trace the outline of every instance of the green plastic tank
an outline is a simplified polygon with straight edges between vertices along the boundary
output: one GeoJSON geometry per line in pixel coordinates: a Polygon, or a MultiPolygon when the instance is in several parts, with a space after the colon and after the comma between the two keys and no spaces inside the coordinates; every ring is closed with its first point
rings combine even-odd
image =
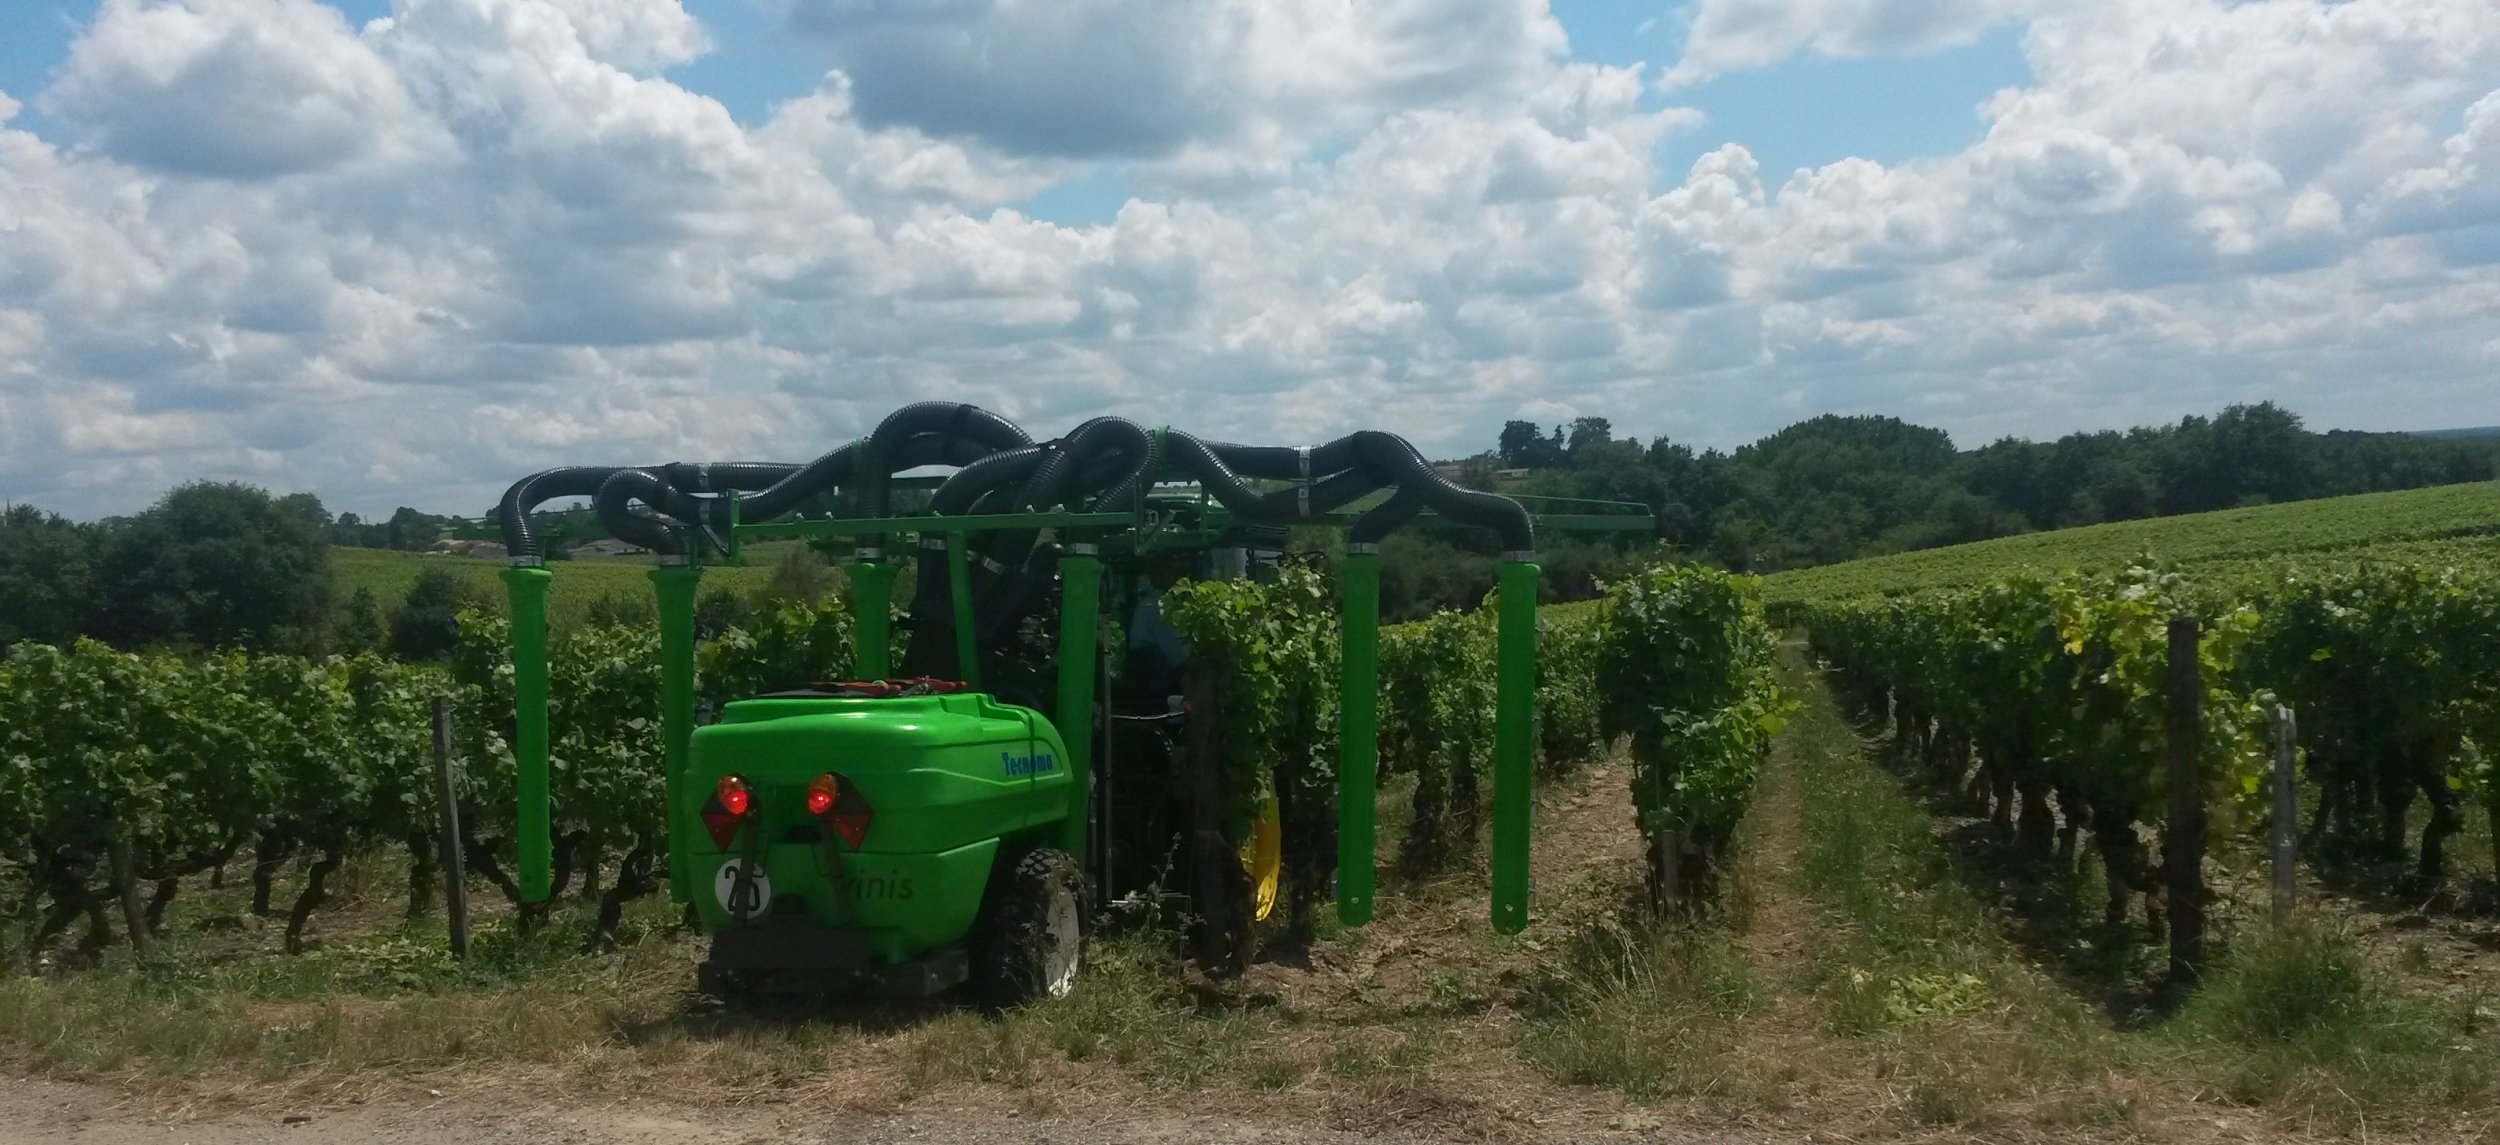
{"type": "MultiPolygon", "coordinates": [[[[669,832],[720,969],[814,979],[802,985],[820,989],[827,974],[879,975],[926,961],[936,969],[899,978],[924,993],[982,973],[979,927],[1034,923],[993,917],[1012,904],[990,901],[1014,892],[1015,866],[1038,853],[1066,861],[1061,883],[1074,871],[1073,860],[1048,849],[1061,822],[1080,808],[1060,734],[1042,714],[977,693],[875,698],[808,695],[760,698],[727,704],[721,721],[693,732],[688,771],[669,832]]],[[[1045,914],[1075,906],[1033,905],[1045,914]]]]}

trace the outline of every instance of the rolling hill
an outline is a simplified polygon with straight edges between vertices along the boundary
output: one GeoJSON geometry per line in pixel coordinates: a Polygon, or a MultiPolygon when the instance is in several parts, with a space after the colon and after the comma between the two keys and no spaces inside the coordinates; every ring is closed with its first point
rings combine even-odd
{"type": "Polygon", "coordinates": [[[1983,580],[2009,572],[2100,568],[2146,556],[2186,565],[2210,566],[2301,553],[2445,558],[2500,563],[2500,483],[2476,483],[2342,497],[2131,521],[2028,534],[1782,572],[1766,578],[1766,594],[1773,600],[1801,600],[1884,593],[1983,580]]]}

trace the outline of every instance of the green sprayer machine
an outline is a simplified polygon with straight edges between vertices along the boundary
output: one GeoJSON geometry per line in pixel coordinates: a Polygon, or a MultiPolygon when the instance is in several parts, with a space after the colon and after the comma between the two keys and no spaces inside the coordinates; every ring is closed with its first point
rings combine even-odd
{"type": "Polygon", "coordinates": [[[1638,506],[1595,504],[1534,516],[1517,500],[1454,485],[1396,434],[1362,431],[1310,448],[1238,446],[1104,416],[1042,443],[1002,416],[965,404],[927,401],[897,410],[867,435],[805,464],[731,462],[559,467],[517,481],[498,506],[512,619],[520,890],[532,902],[552,893],[545,548],[532,512],[556,500],[586,498],[605,533],[656,553],[670,888],[711,938],[702,983],[715,992],[876,990],[925,996],[965,984],[999,1004],[1067,992],[1077,975],[1087,925],[1106,904],[1165,893],[1173,853],[1198,866],[1196,892],[1272,903],[1276,876],[1274,821],[1260,824],[1247,848],[1205,846],[1208,820],[1185,805],[1183,647],[1155,613],[1158,593],[1179,579],[1255,575],[1279,558],[1291,527],[1343,529],[1336,904],[1344,924],[1365,924],[1373,911],[1379,541],[1423,515],[1498,533],[1501,548],[1491,861],[1492,925],[1514,933],[1526,923],[1539,527],[1646,533],[1652,522],[1638,506]],[[723,705],[712,723],[695,726],[695,595],[705,564],[736,563],[752,541],[787,537],[850,548],[856,679],[808,681],[723,705]],[[893,597],[904,545],[918,548],[899,649],[893,597]]]}

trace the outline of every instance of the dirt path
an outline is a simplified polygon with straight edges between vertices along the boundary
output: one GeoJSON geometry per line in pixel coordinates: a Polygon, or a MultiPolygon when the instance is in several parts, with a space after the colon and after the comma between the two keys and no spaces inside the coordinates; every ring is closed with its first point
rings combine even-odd
{"type": "Polygon", "coordinates": [[[1475,1008],[1522,985],[1551,943],[1622,899],[1636,883],[1641,860],[1641,843],[1628,796],[1629,761],[1611,756],[1539,788],[1531,848],[1531,923],[1517,938],[1494,938],[1489,928],[1488,882],[1480,860],[1471,868],[1418,885],[1385,874],[1375,921],[1363,930],[1343,932],[1314,946],[1309,972],[1269,962],[1254,968],[1252,982],[1272,985],[1293,1000],[1342,1013],[1377,1004],[1384,998],[1415,998],[1475,1008]]]}
{"type": "Polygon", "coordinates": [[[1758,1081],[1757,1099],[1767,1108],[1787,1111],[1822,1103],[1807,1076],[1832,1072],[1822,1064],[1832,1051],[1827,1038],[1820,1037],[1811,977],[1820,921],[1797,871],[1803,840],[1800,803],[1803,777],[1794,737],[1782,737],[1767,762],[1744,827],[1736,879],[1741,897],[1737,944],[1772,993],[1768,1010],[1748,1020],[1744,1028],[1747,1054],[1777,1066],[1758,1081]]]}
{"type": "Polygon", "coordinates": [[[462,1099],[354,1104],[289,1113],[222,1111],[186,1103],[162,1105],[124,1089],[63,1082],[24,1081],[0,1091],[0,1145],[78,1145],[107,1142],[134,1145],[238,1145],[272,1141],[352,1145],[517,1145],[521,1143],[598,1142],[619,1145],[680,1145],[695,1140],[751,1145],[888,1145],[1093,1145],[1101,1142],[1140,1145],[1346,1145],[1382,1137],[1290,1124],[1260,1125],[1236,1118],[1167,1111],[1099,1121],[1045,1119],[948,1108],[884,1115],[778,1107],[707,1107],[631,1102],[589,1104],[462,1099]]]}

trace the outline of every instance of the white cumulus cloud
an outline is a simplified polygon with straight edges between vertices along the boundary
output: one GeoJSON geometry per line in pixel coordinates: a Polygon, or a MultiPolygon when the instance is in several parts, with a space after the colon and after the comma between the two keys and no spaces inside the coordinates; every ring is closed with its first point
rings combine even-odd
{"type": "Polygon", "coordinates": [[[2053,0],[1695,0],[1686,11],[1687,37],[1683,53],[1664,76],[1670,87],[1704,81],[1722,73],[1766,65],[1802,52],[1839,57],[1930,52],[1970,43],[1989,27],[2040,8],[2053,0]]]}
{"type": "Polygon", "coordinates": [[[1389,111],[1426,104],[1497,99],[1518,95],[1566,48],[1562,32],[1541,0],[1203,0],[948,0],[936,3],[896,3],[889,0],[791,0],[798,26],[829,39],[854,86],[858,114],[868,125],[909,125],[938,135],[976,138],[1010,151],[1037,155],[1161,157],[1194,150],[1248,148],[1271,158],[1311,132],[1349,127],[1389,111]]]}
{"type": "Polygon", "coordinates": [[[59,79],[42,97],[46,111],[71,123],[99,151],[137,164],[190,174],[251,178],[316,170],[372,153],[411,145],[408,97],[397,76],[356,37],[337,10],[310,0],[105,0],[87,33],[77,41],[59,79]]]}
{"type": "MultiPolygon", "coordinates": [[[[2500,12],[2486,0],[2104,0],[2027,9],[2023,44],[2035,81],[1986,104],[1987,136],[1960,153],[1892,165],[1851,158],[1772,182],[1741,141],[1664,172],[1658,146],[1696,118],[1643,89],[1652,68],[1572,61],[1542,3],[1483,0],[1261,4],[816,3],[803,8],[842,65],[763,122],[746,125],[666,71],[709,41],[673,0],[405,0],[361,29],[307,0],[110,0],[42,92],[40,134],[0,96],[0,490],[77,514],[129,511],[186,477],[232,477],[318,491],[338,507],[477,509],[515,475],[560,462],[812,456],[916,398],[975,400],[1050,432],[1103,411],[1254,441],[1310,441],[1367,425],[1401,430],[1435,453],[1474,452],[1512,415],[1605,414],[1620,432],[1730,445],[1822,409],[1902,413],[1974,438],[2164,420],[2238,399],[2278,398],[2322,423],[2380,427],[2500,419],[2489,385],[2500,286],[2500,12]],[[1014,206],[1112,153],[1129,154],[1130,201],[1098,225],[1055,225],[1014,206]],[[855,55],[871,39],[928,74],[881,74],[855,55]],[[1059,74],[1114,50],[1146,53],[1090,78],[1059,74]]],[[[1848,32],[1765,35],[1795,52],[1922,51],[2012,11],[1857,4],[1848,32]]]]}

